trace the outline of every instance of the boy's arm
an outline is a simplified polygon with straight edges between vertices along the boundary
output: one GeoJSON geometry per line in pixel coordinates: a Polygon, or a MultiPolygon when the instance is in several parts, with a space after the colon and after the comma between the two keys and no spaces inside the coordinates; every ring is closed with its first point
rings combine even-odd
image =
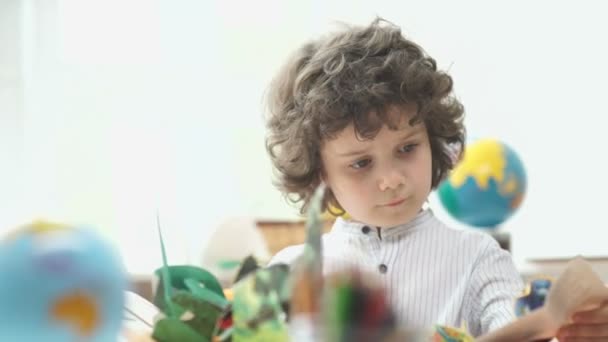
{"type": "Polygon", "coordinates": [[[482,248],[471,274],[470,286],[465,301],[465,313],[468,327],[473,335],[478,336],[508,324],[515,319],[514,306],[514,298],[520,294],[524,286],[521,276],[518,272],[511,257],[510,253],[502,249],[494,239],[488,236],[487,242],[482,248]]]}

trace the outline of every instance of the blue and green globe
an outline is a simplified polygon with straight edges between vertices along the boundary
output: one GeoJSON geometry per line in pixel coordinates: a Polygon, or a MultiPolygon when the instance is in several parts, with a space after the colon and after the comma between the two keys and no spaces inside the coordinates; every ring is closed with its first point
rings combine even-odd
{"type": "Polygon", "coordinates": [[[438,194],[441,202],[450,215],[460,222],[479,228],[493,229],[505,221],[520,207],[526,192],[527,180],[523,164],[518,156],[509,146],[495,139],[482,139],[466,146],[463,158],[456,166],[447,179],[441,183],[438,189],[438,194]]]}

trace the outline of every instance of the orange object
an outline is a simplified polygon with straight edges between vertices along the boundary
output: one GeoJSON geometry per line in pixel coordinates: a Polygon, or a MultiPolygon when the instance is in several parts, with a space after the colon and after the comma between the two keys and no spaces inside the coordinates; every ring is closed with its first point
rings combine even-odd
{"type": "Polygon", "coordinates": [[[234,298],[234,294],[232,288],[228,288],[223,290],[224,295],[228,301],[232,302],[234,298]]]}
{"type": "Polygon", "coordinates": [[[52,305],[51,313],[54,318],[59,321],[63,321],[74,326],[75,330],[79,332],[82,337],[90,337],[98,325],[100,320],[100,313],[95,299],[88,295],[80,292],[76,292],[60,298],[52,305]]]}

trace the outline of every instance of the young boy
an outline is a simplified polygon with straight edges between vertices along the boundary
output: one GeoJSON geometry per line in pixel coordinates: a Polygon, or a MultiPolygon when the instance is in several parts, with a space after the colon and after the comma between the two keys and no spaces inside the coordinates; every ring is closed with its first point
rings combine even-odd
{"type": "MultiPolygon", "coordinates": [[[[325,208],[349,213],[349,221],[338,217],[330,233],[323,236],[324,273],[330,273],[354,266],[378,274],[388,292],[389,300],[402,325],[427,328],[435,323],[459,327],[464,322],[475,337],[513,321],[513,299],[523,288],[522,280],[509,254],[490,236],[476,231],[451,229],[437,219],[425,205],[428,195],[442,180],[460,157],[460,151],[455,156],[452,147],[464,144],[463,106],[452,94],[452,78],[436,68],[436,63],[418,45],[403,37],[398,27],[378,19],[366,27],[352,27],[309,43],[300,48],[275,79],[268,94],[269,106],[267,148],[276,171],[280,188],[292,201],[301,203],[301,210],[305,211],[315,188],[323,181],[328,187],[325,199],[325,208]]],[[[291,246],[278,253],[270,263],[290,263],[302,252],[302,246],[291,246]]]]}

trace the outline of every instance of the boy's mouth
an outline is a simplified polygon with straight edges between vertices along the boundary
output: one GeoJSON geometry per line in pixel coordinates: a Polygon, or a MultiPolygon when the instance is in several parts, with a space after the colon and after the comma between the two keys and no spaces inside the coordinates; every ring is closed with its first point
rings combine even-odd
{"type": "Polygon", "coordinates": [[[392,207],[397,206],[401,204],[405,201],[405,198],[401,198],[393,200],[392,201],[381,206],[383,206],[392,207]]]}

